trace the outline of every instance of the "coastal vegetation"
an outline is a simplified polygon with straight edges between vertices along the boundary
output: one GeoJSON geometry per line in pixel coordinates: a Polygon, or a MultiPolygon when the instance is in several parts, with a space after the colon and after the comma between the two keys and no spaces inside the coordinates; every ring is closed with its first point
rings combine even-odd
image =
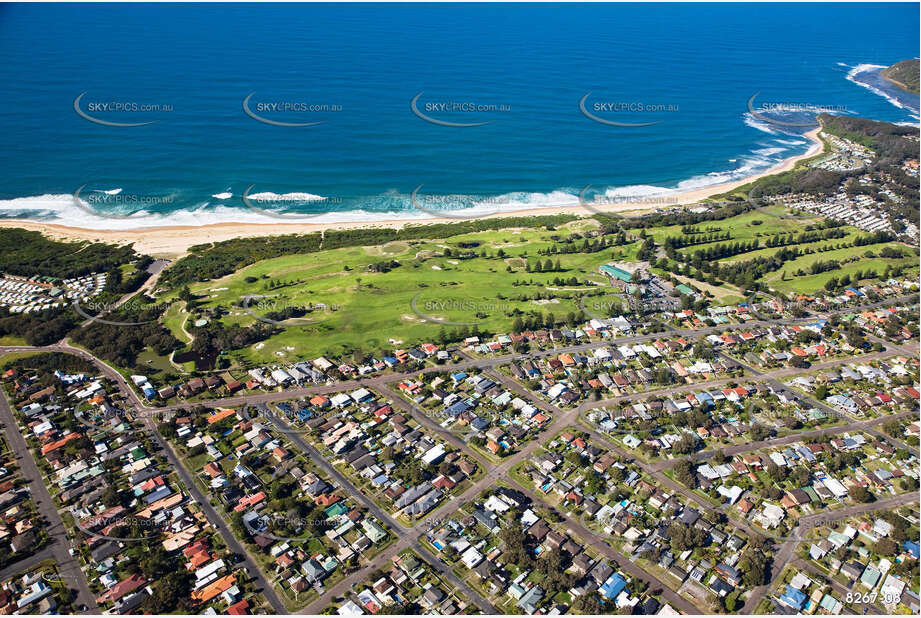
{"type": "MultiPolygon", "coordinates": [[[[347,356],[356,351],[375,352],[425,341],[443,344],[471,335],[577,324],[591,316],[585,310],[603,306],[597,313],[604,318],[630,309],[622,296],[617,296],[597,267],[608,262],[638,262],[644,257],[659,276],[707,289],[713,304],[739,302],[748,290],[772,290],[786,294],[820,292],[833,277],[837,287],[847,273],[846,284],[907,272],[915,267],[911,249],[883,235],[874,235],[814,216],[793,214],[778,206],[754,210],[728,205],[707,214],[719,216],[690,223],[684,215],[673,215],[668,225],[649,226],[647,219],[619,219],[613,228],[611,219],[585,227],[586,219],[552,227],[525,227],[464,233],[437,239],[414,239],[386,245],[351,246],[259,260],[228,275],[208,281],[193,282],[166,293],[163,302],[187,298],[185,324],[208,319],[208,325],[184,329],[194,336],[192,347],[204,354],[221,349],[233,364],[246,365],[330,354],[347,356]],[[241,333],[237,346],[225,333],[234,326],[255,328],[241,333]]],[[[174,336],[185,341],[178,316],[166,321],[174,336]]]]}
{"type": "MultiPolygon", "coordinates": [[[[149,259],[128,248],[94,243],[62,243],[25,230],[0,229],[0,238],[14,249],[0,257],[0,267],[10,274],[59,277],[104,272],[110,274],[98,306],[111,307],[120,299],[129,301],[99,314],[107,321],[89,321],[73,308],[15,315],[0,309],[0,337],[17,337],[32,345],[46,345],[67,338],[126,371],[143,366],[162,372],[233,367],[329,355],[344,357],[432,341],[444,346],[471,335],[567,326],[574,327],[588,319],[643,311],[629,295],[614,289],[598,268],[607,262],[641,264],[674,285],[687,284],[703,293],[701,298],[681,298],[681,308],[740,303],[751,292],[788,295],[839,291],[848,286],[917,272],[917,248],[897,242],[890,232],[867,233],[854,227],[772,203],[768,198],[791,193],[826,197],[842,190],[879,194],[884,189],[867,182],[846,184],[857,173],[828,171],[803,164],[786,173],[765,177],[693,209],[663,210],[636,217],[557,215],[464,220],[455,223],[410,225],[400,228],[347,229],[269,237],[242,238],[196,246],[162,273],[157,289],[124,299],[146,280],[149,259]]],[[[917,177],[897,174],[917,143],[911,128],[848,117],[822,115],[822,130],[868,147],[877,154],[872,166],[889,174],[897,188],[894,210],[917,202],[917,177]]]]}
{"type": "Polygon", "coordinates": [[[903,90],[916,95],[921,93],[921,89],[919,89],[919,59],[915,58],[901,61],[882,70],[882,76],[903,90]]]}
{"type": "MultiPolygon", "coordinates": [[[[12,275],[31,277],[50,277],[58,279],[78,278],[93,273],[109,272],[124,264],[140,258],[130,246],[120,246],[102,243],[74,242],[63,242],[50,239],[39,232],[15,228],[0,228],[0,246],[3,250],[0,254],[0,272],[12,275]]],[[[145,268],[151,258],[146,258],[145,268]]]]}
{"type": "Polygon", "coordinates": [[[164,280],[168,284],[179,285],[218,278],[261,260],[295,254],[310,254],[321,250],[360,246],[377,246],[400,241],[447,238],[465,233],[521,227],[552,227],[573,221],[576,217],[572,215],[550,215],[534,217],[513,217],[490,219],[477,219],[444,224],[408,225],[400,229],[378,228],[329,230],[310,234],[251,238],[240,238],[208,245],[197,245],[189,248],[190,254],[178,262],[165,273],[164,280]]]}

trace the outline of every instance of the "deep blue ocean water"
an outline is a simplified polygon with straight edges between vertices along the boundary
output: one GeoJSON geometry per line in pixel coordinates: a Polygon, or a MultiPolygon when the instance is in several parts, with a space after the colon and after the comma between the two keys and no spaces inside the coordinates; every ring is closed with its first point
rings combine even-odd
{"type": "MultiPolygon", "coordinates": [[[[839,112],[895,122],[917,122],[918,97],[902,96],[877,77],[875,69],[918,54],[918,4],[590,5],[407,4],[403,5],[18,5],[0,4],[0,74],[7,103],[0,108],[1,215],[99,228],[273,220],[250,207],[284,213],[340,212],[331,218],[368,220],[414,210],[409,194],[421,184],[419,202],[425,209],[458,208],[484,201],[493,209],[571,202],[586,184],[614,196],[656,195],[668,189],[696,187],[749,175],[808,149],[800,128],[784,128],[751,117],[746,102],[758,92],[754,106],[787,103],[836,108],[839,112]],[[104,105],[161,106],[160,111],[109,111],[104,105]],[[586,110],[602,120],[647,126],[614,126],[587,118],[578,105],[584,96],[586,110]],[[268,121],[311,126],[282,126],[258,121],[244,112],[243,102],[250,93],[249,111],[268,121]],[[95,123],[76,113],[75,99],[79,110],[94,119],[118,123],[154,123],[127,127],[95,123]],[[71,197],[79,188],[83,209],[71,197]],[[251,186],[249,206],[240,198],[251,186]]],[[[809,113],[785,111],[776,117],[809,118],[809,113]]]]}

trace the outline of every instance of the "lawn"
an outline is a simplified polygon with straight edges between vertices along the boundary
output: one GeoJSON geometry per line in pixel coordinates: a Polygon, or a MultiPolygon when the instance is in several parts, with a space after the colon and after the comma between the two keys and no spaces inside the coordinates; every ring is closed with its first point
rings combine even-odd
{"type": "MultiPolygon", "coordinates": [[[[548,256],[537,253],[557,243],[550,237],[567,238],[568,232],[527,229],[484,232],[457,236],[440,242],[419,241],[392,243],[379,247],[352,247],[261,261],[224,278],[191,286],[197,307],[223,309],[223,323],[253,324],[257,318],[293,306],[315,308],[304,317],[282,321],[285,331],[235,354],[242,362],[268,362],[347,352],[356,348],[374,351],[399,345],[390,341],[409,342],[437,339],[440,329],[479,328],[498,331],[507,330],[517,314],[536,311],[562,317],[579,310],[577,295],[596,291],[607,282],[596,269],[612,258],[612,251],[625,258],[635,254],[637,243],[593,253],[573,253],[548,256]],[[533,262],[560,261],[561,272],[527,273],[524,260],[533,262]],[[398,262],[387,272],[373,272],[368,266],[391,260],[398,262]],[[574,277],[584,285],[555,284],[553,279],[574,277]],[[458,258],[458,252],[475,252],[473,257],[458,258]]],[[[163,322],[179,338],[185,341],[180,326],[186,315],[171,307],[163,322]]]]}
{"type": "MultiPolygon", "coordinates": [[[[830,278],[872,269],[881,277],[887,265],[913,266],[917,264],[916,250],[901,243],[888,242],[855,247],[850,247],[805,255],[785,263],[782,269],[765,277],[762,281],[777,291],[785,293],[814,293],[822,289],[830,278]],[[855,260],[842,265],[839,269],[815,275],[795,276],[795,272],[801,269],[807,273],[813,262],[835,260],[841,261],[855,260]],[[892,246],[904,247],[909,250],[903,258],[863,257],[869,250],[878,255],[882,248],[892,246]],[[786,280],[781,281],[784,272],[786,280]]],[[[804,231],[805,226],[819,222],[820,218],[807,215],[794,215],[781,206],[772,206],[719,221],[706,222],[693,226],[705,233],[710,230],[732,233],[732,239],[684,247],[678,251],[685,255],[692,255],[695,251],[722,244],[732,244],[759,239],[762,245],[760,249],[724,258],[719,261],[726,264],[774,255],[781,247],[768,248],[763,246],[768,237],[777,234],[798,234],[804,231]]],[[[709,289],[718,305],[736,302],[741,293],[730,286],[725,285],[715,288],[686,277],[679,277],[699,289],[709,289]]],[[[857,237],[867,233],[850,226],[841,226],[847,236],[790,246],[802,250],[852,242],[857,237]]],[[[661,244],[667,236],[682,236],[682,226],[674,225],[645,231],[661,244]]]]}
{"type": "MultiPolygon", "coordinates": [[[[614,302],[600,303],[600,295],[611,292],[606,278],[598,273],[598,266],[611,261],[636,262],[640,241],[595,252],[581,252],[583,240],[566,243],[571,233],[588,231],[598,225],[592,220],[578,220],[551,231],[543,228],[519,228],[463,234],[445,239],[399,241],[371,247],[349,247],[263,260],[219,279],[190,285],[193,298],[190,309],[193,315],[215,312],[224,324],[254,325],[259,320],[279,320],[280,332],[256,344],[232,352],[229,357],[239,366],[285,362],[324,355],[347,356],[356,350],[375,353],[441,339],[442,330],[453,339],[467,331],[508,332],[517,316],[535,315],[561,320],[584,309],[588,317],[610,317],[614,302]],[[549,261],[555,267],[553,272],[527,272],[527,266],[549,261]],[[289,308],[309,309],[305,315],[286,319],[278,313],[289,308]],[[550,247],[577,252],[547,254],[550,247]]],[[[781,291],[817,291],[829,277],[874,267],[881,275],[888,260],[880,258],[857,261],[831,273],[795,278],[793,273],[802,268],[805,272],[815,260],[843,259],[877,247],[869,246],[811,254],[785,264],[788,281],[781,281],[781,273],[772,273],[765,282],[781,291]]],[[[703,232],[712,227],[733,232],[730,242],[745,241],[775,233],[796,233],[818,219],[787,214],[781,218],[782,208],[774,207],[696,226],[703,232]]],[[[189,342],[182,329],[189,314],[176,301],[164,315],[162,322],[180,341],[189,342]]],[[[714,287],[692,281],[693,286],[712,292],[716,304],[738,303],[744,296],[735,286],[723,285],[714,287]]],[[[658,240],[681,234],[681,225],[646,231],[658,240]]],[[[911,257],[888,262],[908,264],[911,257]]],[[[175,292],[163,301],[177,299],[175,292]]],[[[734,259],[748,259],[748,253],[734,259]]]]}
{"type": "MultiPolygon", "coordinates": [[[[809,294],[823,289],[826,282],[833,277],[840,278],[846,274],[851,276],[858,271],[866,272],[870,270],[875,270],[878,276],[882,276],[887,265],[896,266],[917,266],[917,258],[910,257],[899,259],[877,258],[864,258],[845,264],[834,270],[812,275],[795,277],[790,274],[800,268],[807,269],[815,259],[826,260],[836,259],[840,260],[853,255],[861,255],[868,247],[849,248],[801,257],[796,260],[786,263],[783,270],[787,272],[787,281],[781,281],[781,273],[776,273],[765,280],[771,287],[782,292],[792,292],[809,294]]],[[[904,272],[902,276],[909,276],[914,269],[904,272]]],[[[879,248],[883,245],[870,245],[879,248]]]]}
{"type": "MultiPolygon", "coordinates": [[[[806,225],[813,224],[821,220],[819,217],[786,215],[783,219],[780,215],[789,211],[781,207],[769,207],[761,210],[748,212],[729,218],[717,221],[707,221],[694,226],[704,233],[711,228],[724,232],[729,231],[732,237],[727,241],[720,241],[683,248],[683,252],[692,251],[712,245],[726,243],[747,242],[759,237],[764,242],[766,236],[782,233],[800,234],[806,225]]],[[[682,224],[646,230],[646,234],[653,237],[657,244],[661,244],[667,236],[682,236],[682,224]]],[[[634,230],[635,234],[640,230],[634,230]]]]}
{"type": "Polygon", "coordinates": [[[155,370],[161,374],[170,373],[178,373],[178,371],[169,361],[169,356],[158,356],[152,349],[148,348],[138,355],[136,365],[146,367],[151,370],[155,370]]]}

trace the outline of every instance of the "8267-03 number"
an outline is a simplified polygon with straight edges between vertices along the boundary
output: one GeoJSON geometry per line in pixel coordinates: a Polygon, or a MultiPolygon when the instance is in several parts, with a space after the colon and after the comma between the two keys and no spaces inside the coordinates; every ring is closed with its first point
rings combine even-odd
{"type": "Polygon", "coordinates": [[[845,601],[849,604],[853,603],[862,604],[871,604],[879,600],[888,605],[898,602],[900,599],[897,594],[885,593],[881,595],[876,592],[872,592],[863,594],[859,593],[852,593],[848,592],[845,597],[845,601]]]}

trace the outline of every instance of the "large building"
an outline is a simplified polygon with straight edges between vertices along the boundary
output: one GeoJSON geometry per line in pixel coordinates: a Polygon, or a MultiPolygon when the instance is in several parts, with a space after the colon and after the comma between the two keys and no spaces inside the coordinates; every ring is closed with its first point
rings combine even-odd
{"type": "Polygon", "coordinates": [[[605,264],[600,267],[600,271],[608,276],[619,280],[626,283],[631,283],[634,281],[634,277],[633,273],[627,271],[617,266],[610,264],[605,264]]]}

